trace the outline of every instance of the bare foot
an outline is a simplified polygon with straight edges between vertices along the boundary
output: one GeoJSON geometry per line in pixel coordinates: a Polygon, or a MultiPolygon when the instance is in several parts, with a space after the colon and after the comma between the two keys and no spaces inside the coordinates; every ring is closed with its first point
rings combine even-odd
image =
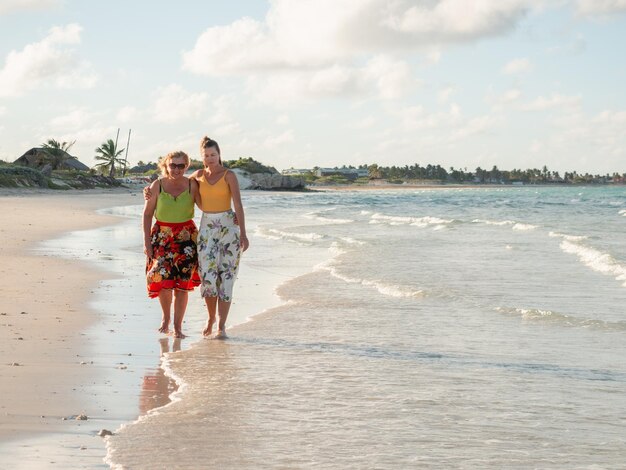
{"type": "Polygon", "coordinates": [[[178,329],[176,329],[174,333],[174,338],[182,339],[187,337],[186,336],[186,335],[182,333],[182,331],[178,329]]]}
{"type": "Polygon", "coordinates": [[[214,339],[226,339],[227,337],[226,333],[224,329],[219,329],[216,334],[215,333],[214,339]]]}
{"type": "Polygon", "coordinates": [[[205,327],[203,331],[203,335],[206,337],[210,336],[212,333],[212,329],[215,322],[215,320],[207,320],[206,326],[205,327]]]}
{"type": "Polygon", "coordinates": [[[162,321],[162,322],[158,330],[161,333],[165,334],[169,334],[169,320],[168,322],[162,321]]]}

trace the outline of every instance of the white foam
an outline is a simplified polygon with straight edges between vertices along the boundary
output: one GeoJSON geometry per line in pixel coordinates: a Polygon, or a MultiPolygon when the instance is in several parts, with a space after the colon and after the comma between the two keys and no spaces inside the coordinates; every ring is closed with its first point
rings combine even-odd
{"type": "Polygon", "coordinates": [[[441,218],[430,216],[419,217],[401,216],[392,216],[376,213],[371,216],[371,223],[385,223],[389,225],[409,225],[421,227],[427,227],[431,225],[443,225],[452,223],[454,220],[441,218]]]}
{"type": "Polygon", "coordinates": [[[600,320],[587,318],[581,318],[549,310],[530,308],[497,307],[493,310],[506,314],[519,315],[523,320],[530,321],[545,321],[572,327],[595,328],[624,331],[626,328],[626,322],[622,321],[618,322],[608,322],[600,320]]]}
{"type": "Polygon", "coordinates": [[[520,223],[516,223],[512,228],[513,230],[526,231],[534,230],[538,227],[536,225],[520,223]]]}
{"type": "Polygon", "coordinates": [[[623,209],[618,212],[621,215],[626,217],[626,209],[623,209]]]}
{"type": "Polygon", "coordinates": [[[332,260],[329,262],[321,263],[315,267],[319,270],[327,270],[334,277],[350,284],[359,284],[376,289],[380,293],[387,296],[399,298],[420,298],[424,297],[424,292],[421,290],[416,290],[412,287],[385,283],[379,280],[371,280],[352,277],[341,273],[335,268],[334,264],[332,260]]]}
{"type": "Polygon", "coordinates": [[[336,208],[331,208],[317,211],[310,212],[303,215],[305,218],[319,221],[325,224],[345,224],[354,222],[354,219],[333,218],[325,217],[320,214],[331,211],[336,208]]]}
{"type": "Polygon", "coordinates": [[[472,223],[480,223],[488,225],[500,226],[509,225],[513,225],[517,223],[514,221],[509,220],[499,221],[494,221],[482,219],[474,219],[473,221],[472,219],[472,223]]]}
{"type": "Polygon", "coordinates": [[[551,231],[549,234],[550,237],[558,238],[562,238],[569,241],[574,242],[582,241],[588,239],[588,237],[587,236],[583,236],[569,235],[551,231]]]}
{"type": "Polygon", "coordinates": [[[357,245],[361,246],[366,244],[366,242],[349,237],[340,237],[340,240],[350,245],[357,245]]]}
{"type": "Polygon", "coordinates": [[[626,288],[626,268],[618,263],[609,253],[605,253],[593,248],[567,240],[563,240],[560,245],[561,248],[564,252],[576,255],[583,264],[595,271],[603,274],[615,276],[618,281],[625,281],[623,284],[626,288]]]}
{"type": "Polygon", "coordinates": [[[325,236],[314,232],[303,233],[295,232],[290,232],[274,229],[258,227],[255,232],[255,234],[263,238],[275,240],[283,239],[288,241],[305,242],[311,242],[317,240],[323,239],[325,236]]]}

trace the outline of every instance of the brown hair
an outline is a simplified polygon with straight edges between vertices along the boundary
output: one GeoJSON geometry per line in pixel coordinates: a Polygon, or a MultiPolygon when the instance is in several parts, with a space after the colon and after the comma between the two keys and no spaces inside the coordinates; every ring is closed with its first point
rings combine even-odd
{"type": "Polygon", "coordinates": [[[187,167],[190,165],[190,161],[189,157],[185,152],[181,151],[174,151],[160,158],[157,165],[161,172],[162,176],[166,177],[169,176],[168,168],[168,164],[170,163],[172,159],[177,158],[183,158],[187,167]]]}
{"type": "Polygon", "coordinates": [[[200,152],[202,157],[203,155],[204,149],[213,147],[216,148],[217,152],[219,156],[219,161],[220,165],[222,164],[221,155],[221,151],[218,143],[214,140],[207,136],[205,136],[201,139],[200,146],[200,152]]]}

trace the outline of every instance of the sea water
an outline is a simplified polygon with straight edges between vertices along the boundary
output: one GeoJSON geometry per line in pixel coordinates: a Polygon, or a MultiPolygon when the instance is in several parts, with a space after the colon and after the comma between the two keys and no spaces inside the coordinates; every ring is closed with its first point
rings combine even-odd
{"type": "MultiPolygon", "coordinates": [[[[234,313],[228,340],[199,340],[190,348],[165,355],[160,378],[176,384],[169,404],[153,408],[135,422],[123,426],[108,441],[108,461],[114,468],[215,468],[228,469],[357,468],[361,469],[450,468],[626,468],[626,187],[504,187],[500,189],[419,189],[282,193],[243,192],[251,246],[241,270],[256,269],[255,277],[275,276],[280,304],[269,310],[234,313]]],[[[255,296],[255,290],[236,284],[235,297],[255,296]]]]}

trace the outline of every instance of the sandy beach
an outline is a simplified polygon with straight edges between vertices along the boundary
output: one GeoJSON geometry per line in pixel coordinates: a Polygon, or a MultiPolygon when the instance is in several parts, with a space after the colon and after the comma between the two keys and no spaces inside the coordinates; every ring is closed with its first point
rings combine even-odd
{"type": "MultiPolygon", "coordinates": [[[[186,340],[174,340],[156,332],[160,315],[157,303],[145,295],[141,249],[140,218],[141,195],[138,189],[126,189],[60,192],[56,191],[1,189],[0,203],[6,222],[1,231],[7,243],[2,246],[2,272],[5,278],[0,304],[2,331],[0,351],[4,359],[0,365],[2,401],[0,405],[0,468],[104,468],[105,441],[97,435],[100,429],[116,430],[119,426],[169,402],[169,395],[178,388],[159,366],[164,353],[183,351],[199,340],[206,314],[203,302],[198,294],[191,295],[185,322],[186,340]],[[88,419],[75,419],[83,413],[88,419]]],[[[245,322],[250,316],[280,303],[272,288],[283,281],[286,274],[273,275],[262,270],[262,260],[245,256],[237,287],[247,294],[234,302],[228,325],[233,326],[245,322]]]]}
{"type": "Polygon", "coordinates": [[[119,223],[119,218],[96,214],[96,209],[137,203],[137,191],[127,189],[59,192],[38,190],[4,190],[0,191],[0,207],[4,216],[4,224],[0,230],[5,241],[0,248],[3,263],[0,269],[4,279],[0,301],[0,353],[3,358],[0,368],[0,392],[2,399],[0,406],[0,442],[5,443],[46,433],[72,433],[82,422],[72,419],[89,408],[83,388],[94,380],[95,370],[87,366],[88,358],[84,357],[85,343],[84,330],[98,318],[86,303],[98,282],[112,275],[82,261],[57,258],[33,250],[43,241],[55,238],[66,232],[119,223]]]}

